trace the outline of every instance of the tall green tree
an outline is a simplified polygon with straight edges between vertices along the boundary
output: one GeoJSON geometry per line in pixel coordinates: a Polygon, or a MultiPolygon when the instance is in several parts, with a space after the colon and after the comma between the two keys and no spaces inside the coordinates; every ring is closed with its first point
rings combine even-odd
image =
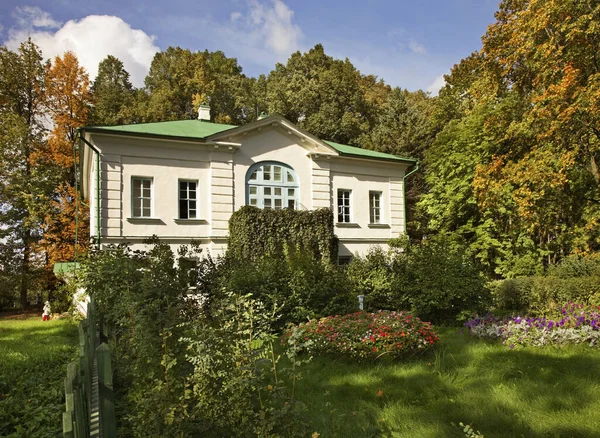
{"type": "Polygon", "coordinates": [[[362,86],[361,75],[348,59],[338,60],[326,55],[322,45],[318,44],[306,53],[297,52],[291,55],[286,64],[278,63],[273,71],[269,74],[267,82],[267,96],[270,113],[278,113],[320,138],[350,144],[359,145],[359,136],[371,128],[369,122],[373,118],[365,111],[368,107],[362,86]]]}
{"type": "Polygon", "coordinates": [[[490,271],[505,276],[533,273],[571,253],[600,250],[600,197],[598,172],[600,121],[598,114],[600,98],[600,72],[597,60],[597,47],[600,40],[600,2],[520,0],[505,0],[500,5],[494,23],[483,38],[483,49],[455,66],[440,94],[434,120],[443,128],[427,156],[430,191],[420,204],[431,215],[430,229],[440,232],[456,232],[466,237],[472,249],[489,266],[490,271]]]}
{"type": "Polygon", "coordinates": [[[130,81],[129,74],[125,69],[121,60],[109,54],[105,59],[100,62],[98,69],[98,73],[91,87],[91,91],[94,99],[94,104],[90,111],[88,123],[92,125],[117,125],[131,123],[135,119],[133,106],[135,90],[130,81]]]}
{"type": "Polygon", "coordinates": [[[19,276],[19,300],[21,308],[26,308],[28,290],[32,289],[39,275],[39,259],[33,250],[41,237],[42,208],[47,195],[51,189],[47,182],[49,173],[47,168],[34,167],[33,157],[44,148],[45,129],[43,124],[45,112],[45,77],[46,73],[41,52],[32,40],[23,43],[15,53],[4,47],[0,47],[0,237],[5,245],[12,247],[10,253],[14,258],[11,262],[19,276]]]}
{"type": "Polygon", "coordinates": [[[242,74],[242,69],[235,58],[228,58],[221,52],[195,52],[177,47],[169,47],[166,51],[156,53],[145,81],[148,97],[146,121],[157,121],[191,119],[196,118],[199,104],[206,103],[211,106],[211,121],[235,124],[242,124],[255,118],[252,97],[252,81],[242,74]]]}

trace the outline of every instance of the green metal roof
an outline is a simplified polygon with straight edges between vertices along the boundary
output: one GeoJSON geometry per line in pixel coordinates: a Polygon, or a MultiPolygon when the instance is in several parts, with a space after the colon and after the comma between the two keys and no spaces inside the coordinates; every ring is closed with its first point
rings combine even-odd
{"type": "Polygon", "coordinates": [[[54,264],[53,270],[54,274],[61,274],[74,272],[75,270],[79,269],[80,265],[79,263],[75,262],[59,262],[54,264]]]}
{"type": "MultiPolygon", "coordinates": [[[[225,124],[214,123],[198,120],[181,120],[179,121],[173,121],[112,126],[102,126],[82,127],[81,130],[91,132],[112,132],[126,135],[167,137],[174,138],[203,140],[208,137],[231,129],[238,128],[238,126],[225,124]]],[[[343,156],[347,156],[370,159],[416,163],[417,160],[351,146],[328,141],[323,141],[327,144],[332,147],[343,156]]]]}
{"type": "Polygon", "coordinates": [[[198,120],[181,120],[179,121],[173,121],[112,126],[101,126],[83,127],[82,130],[92,132],[112,132],[124,134],[147,135],[166,137],[174,137],[196,139],[203,139],[212,135],[238,127],[233,125],[221,124],[198,120]]]}
{"type": "Polygon", "coordinates": [[[397,161],[416,163],[417,159],[401,157],[394,155],[360,148],[328,141],[323,141],[327,144],[332,147],[337,151],[343,156],[354,156],[362,158],[366,158],[397,161]]]}

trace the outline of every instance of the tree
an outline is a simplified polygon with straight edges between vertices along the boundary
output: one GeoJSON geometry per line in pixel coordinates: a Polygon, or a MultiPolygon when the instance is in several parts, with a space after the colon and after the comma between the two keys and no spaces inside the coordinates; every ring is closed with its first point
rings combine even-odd
{"type": "Polygon", "coordinates": [[[597,166],[600,149],[599,130],[600,74],[596,48],[600,40],[600,6],[598,2],[521,0],[506,0],[501,3],[494,23],[483,38],[483,49],[455,66],[438,100],[437,122],[444,126],[428,156],[430,192],[421,204],[431,215],[431,228],[444,232],[458,232],[467,237],[472,249],[497,274],[508,276],[532,273],[574,252],[587,252],[600,250],[600,233],[597,226],[600,221],[600,189],[597,166]]]}
{"type": "Polygon", "coordinates": [[[109,54],[104,60],[100,62],[98,69],[98,74],[95,79],[91,88],[94,100],[94,104],[89,115],[89,124],[96,125],[117,125],[131,123],[134,119],[133,103],[134,101],[134,89],[129,79],[129,74],[125,69],[122,62],[117,58],[109,54]]]}
{"type": "Polygon", "coordinates": [[[21,308],[25,308],[27,301],[27,293],[32,287],[39,273],[37,268],[39,264],[34,252],[34,247],[41,237],[42,207],[49,189],[47,182],[48,169],[34,167],[33,158],[44,146],[45,129],[43,124],[45,91],[45,70],[40,49],[29,39],[21,45],[17,52],[10,51],[4,47],[0,47],[0,238],[8,251],[3,253],[10,256],[10,261],[2,261],[13,265],[13,272],[19,275],[19,299],[21,308]]]}
{"type": "Polygon", "coordinates": [[[55,171],[53,181],[54,192],[45,212],[43,240],[39,243],[46,253],[48,266],[61,261],[73,260],[76,254],[82,252],[86,246],[76,241],[76,235],[81,242],[87,242],[89,234],[86,218],[87,214],[75,189],[75,164],[79,163],[74,145],[77,139],[77,128],[85,125],[91,103],[91,95],[88,76],[84,69],[80,67],[76,56],[71,52],[66,52],[63,57],[56,57],[53,64],[46,67],[46,98],[45,103],[54,125],[47,142],[47,148],[36,158],[38,166],[52,166],[55,171]],[[82,226],[77,229],[76,210],[83,212],[80,218],[82,226]]]}
{"type": "Polygon", "coordinates": [[[363,90],[364,83],[359,72],[349,60],[337,60],[325,54],[323,46],[319,44],[304,54],[297,52],[292,54],[285,65],[278,63],[267,79],[267,96],[270,113],[278,113],[320,138],[358,146],[360,135],[369,130],[372,116],[365,111],[368,107],[363,90]]]}
{"type": "Polygon", "coordinates": [[[145,81],[148,98],[146,121],[157,121],[191,119],[197,118],[198,106],[203,102],[211,105],[211,121],[235,124],[242,124],[255,118],[251,93],[253,81],[245,77],[235,58],[228,58],[221,52],[195,52],[177,47],[169,47],[166,51],[156,53],[145,81]]]}

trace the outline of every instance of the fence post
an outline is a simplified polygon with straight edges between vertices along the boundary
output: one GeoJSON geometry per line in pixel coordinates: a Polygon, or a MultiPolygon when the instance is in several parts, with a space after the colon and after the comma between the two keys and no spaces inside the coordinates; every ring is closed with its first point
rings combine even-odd
{"type": "Polygon", "coordinates": [[[73,412],[71,411],[65,411],[67,412],[63,412],[63,436],[66,438],[73,438],[75,437],[74,433],[73,422],[73,412]]]}
{"type": "Polygon", "coordinates": [[[106,343],[103,343],[96,349],[98,365],[99,393],[100,414],[103,436],[107,438],[111,438],[116,437],[116,422],[114,406],[113,381],[113,375],[112,370],[110,348],[106,343]]]}

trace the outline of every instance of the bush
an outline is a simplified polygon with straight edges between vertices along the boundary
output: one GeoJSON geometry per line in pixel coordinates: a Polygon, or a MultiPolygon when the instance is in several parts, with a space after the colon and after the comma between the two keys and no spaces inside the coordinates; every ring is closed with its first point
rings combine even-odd
{"type": "Polygon", "coordinates": [[[384,355],[399,356],[424,351],[439,340],[430,323],[425,323],[409,313],[382,311],[373,313],[365,312],[358,312],[342,316],[331,316],[290,327],[286,330],[283,340],[295,335],[306,339],[308,353],[323,354],[338,354],[350,357],[354,359],[374,359],[384,355]]]}
{"type": "MultiPolygon", "coordinates": [[[[301,416],[302,406],[291,398],[285,382],[277,373],[277,360],[273,350],[274,336],[271,329],[277,319],[277,308],[265,309],[263,303],[249,295],[225,290],[221,275],[227,264],[225,260],[202,259],[193,276],[183,262],[176,265],[174,256],[168,245],[152,240],[149,250],[133,252],[123,245],[94,253],[85,267],[83,281],[91,296],[95,298],[99,310],[110,329],[115,371],[115,383],[119,436],[290,436],[307,436],[301,416]],[[190,278],[198,279],[197,290],[202,293],[201,308],[196,300],[188,300],[190,278]]],[[[197,256],[194,252],[183,249],[178,256],[186,258],[197,256]]]]}
{"type": "Polygon", "coordinates": [[[510,279],[493,281],[488,284],[492,296],[494,309],[503,312],[527,312],[530,307],[531,298],[532,278],[528,277],[519,277],[510,279]]]}
{"type": "Polygon", "coordinates": [[[375,311],[381,309],[397,310],[403,307],[402,297],[398,296],[396,289],[397,283],[394,276],[393,268],[394,258],[392,253],[386,253],[379,247],[372,247],[364,257],[354,257],[352,261],[347,267],[347,275],[352,287],[352,294],[355,301],[358,295],[364,295],[364,309],[370,311],[375,311]]]}
{"type": "Polygon", "coordinates": [[[212,294],[217,295],[224,289],[241,294],[252,294],[255,298],[264,303],[267,309],[278,308],[281,316],[277,324],[282,328],[289,322],[298,322],[332,313],[346,313],[356,308],[356,299],[352,299],[344,269],[323,260],[317,255],[303,251],[296,247],[285,245],[283,256],[266,255],[252,262],[237,259],[228,254],[219,270],[219,279],[214,285],[212,294]]]}
{"type": "Polygon", "coordinates": [[[404,239],[391,240],[391,250],[386,253],[378,248],[373,248],[364,258],[355,257],[348,268],[348,273],[353,289],[353,295],[365,294],[366,310],[378,308],[390,310],[409,310],[422,319],[439,323],[452,323],[456,321],[463,321],[472,314],[488,307],[490,300],[490,293],[485,287],[484,279],[475,261],[468,255],[463,247],[441,236],[415,244],[404,239]]]}
{"type": "Polygon", "coordinates": [[[494,282],[489,284],[494,300],[494,309],[501,311],[516,311],[541,315],[545,315],[559,308],[561,303],[574,302],[590,305],[600,302],[600,256],[596,254],[584,257],[575,255],[567,257],[560,263],[550,267],[545,275],[522,277],[494,282]]]}

